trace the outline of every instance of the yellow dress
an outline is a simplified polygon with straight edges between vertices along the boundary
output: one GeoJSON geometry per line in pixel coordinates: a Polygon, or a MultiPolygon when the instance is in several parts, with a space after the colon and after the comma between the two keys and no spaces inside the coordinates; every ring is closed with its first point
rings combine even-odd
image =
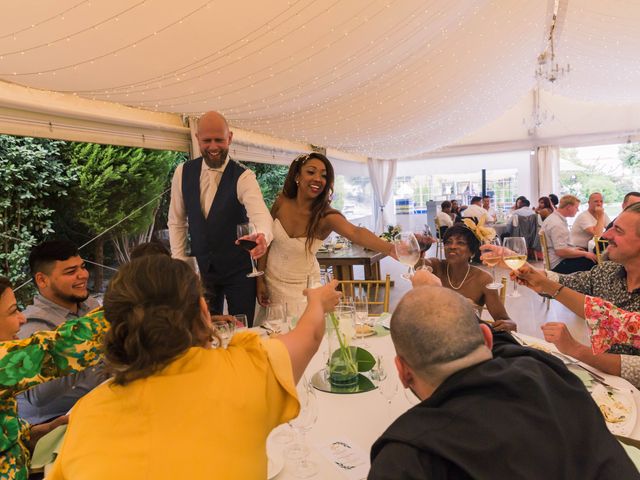
{"type": "Polygon", "coordinates": [[[274,427],[297,416],[299,409],[289,355],[283,343],[276,339],[261,341],[255,333],[244,332],[235,335],[227,349],[208,349],[193,347],[159,373],[124,386],[118,386],[108,382],[96,388],[77,403],[72,412],[68,430],[59,456],[48,479],[99,480],[255,479],[265,480],[267,473],[266,438],[274,427]]]}

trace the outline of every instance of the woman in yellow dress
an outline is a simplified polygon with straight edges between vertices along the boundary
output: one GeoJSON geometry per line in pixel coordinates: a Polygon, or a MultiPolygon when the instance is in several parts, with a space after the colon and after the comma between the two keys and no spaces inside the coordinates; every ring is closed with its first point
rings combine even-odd
{"type": "Polygon", "coordinates": [[[120,479],[265,479],[267,474],[266,438],[274,427],[295,417],[299,410],[295,386],[320,343],[324,330],[324,313],[332,309],[338,301],[337,282],[307,292],[308,304],[295,329],[284,335],[265,341],[251,331],[236,333],[227,348],[211,348],[212,337],[209,312],[197,276],[185,262],[161,256],[138,258],[122,267],[110,283],[104,298],[105,314],[112,326],[105,340],[105,361],[115,377],[82,398],[73,409],[64,443],[49,479],[120,479]]]}

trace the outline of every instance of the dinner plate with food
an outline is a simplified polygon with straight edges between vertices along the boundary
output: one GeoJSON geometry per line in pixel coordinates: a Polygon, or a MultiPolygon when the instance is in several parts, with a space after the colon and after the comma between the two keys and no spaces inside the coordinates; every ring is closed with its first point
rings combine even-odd
{"type": "Polygon", "coordinates": [[[621,390],[608,388],[599,384],[595,384],[591,392],[592,397],[602,413],[608,428],[613,434],[627,437],[630,436],[635,426],[637,418],[637,412],[635,403],[633,397],[630,392],[621,390]]]}

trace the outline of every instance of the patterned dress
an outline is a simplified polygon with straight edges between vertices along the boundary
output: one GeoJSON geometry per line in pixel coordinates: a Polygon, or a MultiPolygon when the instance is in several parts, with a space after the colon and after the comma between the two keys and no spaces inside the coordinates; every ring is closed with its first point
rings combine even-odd
{"type": "Polygon", "coordinates": [[[104,318],[103,310],[97,310],[83,317],[67,321],[53,331],[38,332],[28,339],[0,342],[0,479],[12,479],[27,480],[30,454],[27,444],[30,438],[30,425],[18,417],[15,396],[19,393],[46,381],[80,371],[97,363],[101,357],[100,350],[103,336],[109,325],[104,318]]]}

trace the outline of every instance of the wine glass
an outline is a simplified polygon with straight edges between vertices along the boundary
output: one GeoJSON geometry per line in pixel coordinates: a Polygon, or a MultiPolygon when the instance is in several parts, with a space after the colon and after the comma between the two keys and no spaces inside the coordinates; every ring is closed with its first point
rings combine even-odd
{"type": "Polygon", "coordinates": [[[287,326],[289,330],[293,330],[297,324],[300,318],[304,312],[307,306],[307,302],[300,301],[298,302],[288,302],[285,304],[286,312],[286,318],[287,326]]]}
{"type": "MultiPolygon", "coordinates": [[[[527,259],[527,247],[525,237],[506,237],[503,242],[504,249],[503,252],[503,261],[508,267],[515,271],[524,265],[527,259]]],[[[522,296],[517,290],[517,282],[514,280],[514,286],[513,293],[508,296],[515,298],[522,296]]]]}
{"type": "Polygon", "coordinates": [[[378,355],[376,359],[376,363],[371,372],[371,378],[376,384],[380,393],[387,402],[387,415],[390,420],[391,414],[391,403],[398,390],[398,381],[394,372],[395,369],[390,365],[388,365],[385,359],[382,355],[378,355]]]}
{"type": "Polygon", "coordinates": [[[298,461],[294,470],[294,475],[298,478],[307,478],[318,474],[318,467],[316,463],[308,459],[309,449],[306,443],[306,434],[313,426],[317,420],[318,412],[318,406],[315,391],[304,377],[297,386],[298,399],[300,404],[300,414],[289,422],[298,434],[299,438],[298,442],[287,449],[287,457],[298,461]]]}
{"type": "Polygon", "coordinates": [[[267,306],[266,317],[264,322],[275,334],[283,333],[286,321],[286,317],[284,304],[280,303],[272,303],[267,306]]]}
{"type": "MultiPolygon", "coordinates": [[[[237,224],[237,237],[241,247],[249,252],[258,244],[255,242],[258,233],[254,224],[252,223],[237,224]]],[[[246,277],[255,277],[263,275],[264,271],[258,271],[256,265],[256,260],[250,255],[252,270],[246,277]]]]}
{"type": "MultiPolygon", "coordinates": [[[[496,248],[496,251],[492,250],[487,251],[483,256],[483,262],[488,266],[492,268],[492,275],[493,281],[485,286],[489,289],[496,290],[502,289],[502,283],[496,281],[495,270],[497,265],[500,261],[502,257],[500,250],[496,248]]],[[[484,241],[484,244],[489,245],[500,246],[500,240],[497,236],[492,239],[484,241]]]]}
{"type": "Polygon", "coordinates": [[[355,313],[356,333],[356,337],[360,337],[363,347],[368,347],[367,343],[364,339],[368,329],[365,327],[370,327],[369,322],[368,299],[365,291],[360,291],[361,295],[354,298],[355,302],[355,313]],[[359,330],[360,334],[358,335],[359,330]]]}
{"type": "Polygon", "coordinates": [[[410,281],[415,272],[414,267],[420,258],[420,247],[414,234],[410,232],[400,232],[394,239],[394,245],[398,259],[402,263],[408,266],[408,272],[401,277],[409,281],[410,281]]]}

